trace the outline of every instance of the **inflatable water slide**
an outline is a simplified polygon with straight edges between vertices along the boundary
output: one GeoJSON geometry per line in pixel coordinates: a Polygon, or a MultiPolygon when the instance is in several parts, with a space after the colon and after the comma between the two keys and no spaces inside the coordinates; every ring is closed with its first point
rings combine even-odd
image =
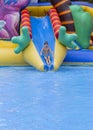
{"type": "Polygon", "coordinates": [[[93,11],[92,7],[75,5],[72,5],[70,0],[51,0],[51,4],[49,5],[45,4],[41,5],[35,5],[29,4],[31,0],[11,0],[13,1],[7,0],[1,0],[0,3],[0,66],[22,66],[31,65],[41,71],[56,70],[57,70],[64,60],[64,57],[66,62],[68,62],[71,57],[69,59],[69,52],[71,52],[70,57],[74,49],[75,53],[76,52],[90,48],[90,40],[92,41],[93,40],[89,38],[92,37],[93,23],[93,11]],[[67,57],[66,55],[67,52],[67,57]]]}

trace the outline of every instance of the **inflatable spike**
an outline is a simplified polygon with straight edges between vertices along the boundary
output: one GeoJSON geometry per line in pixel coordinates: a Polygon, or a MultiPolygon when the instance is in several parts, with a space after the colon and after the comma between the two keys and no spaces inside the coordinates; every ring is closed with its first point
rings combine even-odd
{"type": "Polygon", "coordinates": [[[74,49],[78,47],[77,46],[74,42],[77,38],[77,35],[75,34],[67,34],[66,32],[66,28],[63,26],[61,26],[59,31],[59,35],[58,39],[60,43],[67,47],[74,49]]]}
{"type": "Polygon", "coordinates": [[[30,43],[30,37],[29,32],[27,27],[23,27],[22,30],[22,34],[20,35],[21,36],[13,37],[11,41],[15,44],[19,44],[18,45],[14,50],[16,54],[17,54],[23,51],[30,43]]]}

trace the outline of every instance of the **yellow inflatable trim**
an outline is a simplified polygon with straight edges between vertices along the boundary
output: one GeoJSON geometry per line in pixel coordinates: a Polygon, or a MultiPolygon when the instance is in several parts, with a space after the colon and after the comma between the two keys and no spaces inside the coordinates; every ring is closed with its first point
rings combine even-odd
{"type": "Polygon", "coordinates": [[[17,47],[17,45],[12,43],[11,41],[4,40],[0,40],[0,48],[13,48],[17,47]]]}
{"type": "Polygon", "coordinates": [[[53,9],[53,6],[28,6],[27,8],[29,11],[31,16],[35,16],[40,17],[45,16],[52,7],[53,9]]]}
{"type": "Polygon", "coordinates": [[[0,66],[27,66],[28,65],[24,60],[22,53],[18,54],[16,54],[14,53],[14,49],[12,48],[0,48],[0,66]]]}
{"type": "Polygon", "coordinates": [[[29,64],[33,66],[39,70],[42,71],[44,71],[44,65],[41,59],[41,58],[38,53],[35,47],[33,42],[31,41],[30,45],[23,51],[23,56],[25,61],[29,64]]]}
{"type": "Polygon", "coordinates": [[[82,6],[82,7],[85,12],[89,12],[93,18],[93,8],[86,6],[82,6]]]}
{"type": "Polygon", "coordinates": [[[66,55],[67,50],[66,47],[65,47],[59,43],[57,39],[56,38],[55,48],[54,53],[55,51],[54,56],[54,70],[57,70],[62,63],[66,55]]]}

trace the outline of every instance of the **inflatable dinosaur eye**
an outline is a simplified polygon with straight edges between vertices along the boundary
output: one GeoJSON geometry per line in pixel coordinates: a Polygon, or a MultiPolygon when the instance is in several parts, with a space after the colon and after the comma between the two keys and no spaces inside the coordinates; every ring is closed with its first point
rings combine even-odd
{"type": "Polygon", "coordinates": [[[4,0],[4,3],[9,5],[14,4],[19,0],[4,0]]]}

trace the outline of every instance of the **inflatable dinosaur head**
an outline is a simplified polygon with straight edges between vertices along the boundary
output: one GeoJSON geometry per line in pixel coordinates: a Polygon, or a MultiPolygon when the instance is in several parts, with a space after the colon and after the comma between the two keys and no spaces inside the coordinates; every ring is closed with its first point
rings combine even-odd
{"type": "Polygon", "coordinates": [[[18,34],[20,18],[20,11],[26,7],[30,2],[32,0],[0,0],[0,39],[10,39],[14,36],[17,36],[18,34]]]}

